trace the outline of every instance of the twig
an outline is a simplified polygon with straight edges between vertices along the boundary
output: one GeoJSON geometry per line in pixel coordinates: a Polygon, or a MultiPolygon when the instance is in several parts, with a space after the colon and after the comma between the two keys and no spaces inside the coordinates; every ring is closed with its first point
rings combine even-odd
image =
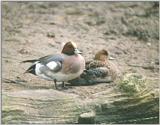
{"type": "Polygon", "coordinates": [[[149,65],[147,66],[140,65],[134,64],[126,64],[129,66],[136,67],[140,67],[146,69],[160,69],[157,67],[152,66],[154,65],[150,66],[149,65]]]}

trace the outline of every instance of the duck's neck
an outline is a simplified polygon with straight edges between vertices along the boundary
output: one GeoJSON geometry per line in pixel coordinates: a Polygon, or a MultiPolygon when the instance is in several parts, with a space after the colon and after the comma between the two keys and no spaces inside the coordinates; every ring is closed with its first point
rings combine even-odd
{"type": "Polygon", "coordinates": [[[109,61],[107,57],[105,56],[100,56],[97,60],[103,61],[104,62],[108,62],[109,61]]]}

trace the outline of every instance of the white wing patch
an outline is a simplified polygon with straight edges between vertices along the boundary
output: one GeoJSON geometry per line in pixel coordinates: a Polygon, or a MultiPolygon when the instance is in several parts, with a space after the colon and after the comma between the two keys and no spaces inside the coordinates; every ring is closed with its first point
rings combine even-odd
{"type": "Polygon", "coordinates": [[[50,61],[52,62],[47,63],[47,67],[52,70],[54,70],[57,66],[58,64],[54,61],[50,61]]]}
{"type": "Polygon", "coordinates": [[[38,62],[36,62],[35,72],[37,76],[38,76],[44,79],[49,80],[53,80],[53,79],[45,75],[45,71],[46,73],[47,71],[48,70],[44,71],[44,68],[47,67],[42,64],[38,62]]]}

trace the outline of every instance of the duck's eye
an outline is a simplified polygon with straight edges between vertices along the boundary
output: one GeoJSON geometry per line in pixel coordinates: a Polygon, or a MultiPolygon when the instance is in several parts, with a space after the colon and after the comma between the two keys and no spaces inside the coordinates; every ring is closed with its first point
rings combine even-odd
{"type": "Polygon", "coordinates": [[[108,55],[108,52],[105,52],[102,54],[107,55],[108,55]]]}

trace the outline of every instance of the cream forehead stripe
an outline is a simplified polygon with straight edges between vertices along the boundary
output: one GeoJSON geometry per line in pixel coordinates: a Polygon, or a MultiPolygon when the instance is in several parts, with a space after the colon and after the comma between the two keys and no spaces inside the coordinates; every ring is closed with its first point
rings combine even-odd
{"type": "Polygon", "coordinates": [[[74,48],[77,48],[77,46],[75,42],[71,41],[70,41],[74,48]]]}

